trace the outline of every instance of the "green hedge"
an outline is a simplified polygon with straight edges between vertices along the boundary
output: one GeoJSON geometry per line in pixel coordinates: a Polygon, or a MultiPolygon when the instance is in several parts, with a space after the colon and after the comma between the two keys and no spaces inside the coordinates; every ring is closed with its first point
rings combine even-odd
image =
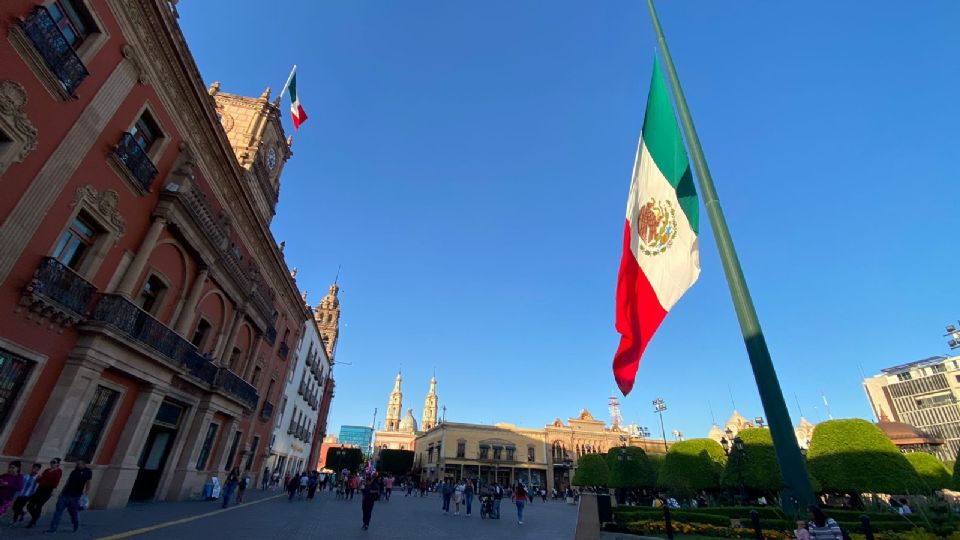
{"type": "Polygon", "coordinates": [[[741,481],[747,489],[759,491],[777,491],[783,487],[783,481],[769,429],[756,428],[742,430],[737,434],[743,444],[743,450],[733,448],[726,463],[722,483],[726,487],[739,487],[741,481]]]}
{"type": "Polygon", "coordinates": [[[635,447],[614,447],[609,450],[606,456],[609,473],[608,486],[612,488],[653,488],[656,484],[656,477],[647,455],[643,449],[635,447]]]}
{"type": "MultiPolygon", "coordinates": [[[[739,519],[745,527],[752,527],[750,512],[756,510],[761,518],[761,527],[765,529],[782,530],[792,530],[795,526],[795,521],[785,516],[780,509],[773,507],[708,507],[703,509],[671,510],[671,516],[678,521],[723,526],[728,526],[731,519],[739,519]]],[[[851,510],[841,510],[827,509],[827,515],[837,520],[841,527],[850,532],[859,531],[861,526],[860,516],[866,514],[871,520],[872,527],[879,531],[908,531],[916,526],[916,518],[911,522],[896,514],[890,513],[874,513],[851,510]]],[[[622,524],[638,521],[650,520],[654,521],[663,519],[663,510],[659,508],[645,507],[618,507],[614,509],[616,521],[622,524]]]]}
{"type": "Polygon", "coordinates": [[[702,490],[715,490],[719,488],[726,456],[720,444],[710,439],[692,439],[679,442],[670,447],[663,466],[659,474],[657,481],[658,486],[672,493],[680,495],[691,495],[702,490]]]}
{"type": "Polygon", "coordinates": [[[576,470],[571,484],[578,486],[607,486],[609,479],[609,469],[607,465],[605,455],[599,454],[586,454],[579,458],[576,470]]]}
{"type": "Polygon", "coordinates": [[[933,455],[922,452],[915,452],[904,455],[924,483],[925,487],[928,492],[949,488],[952,482],[951,473],[943,463],[933,455]]]}

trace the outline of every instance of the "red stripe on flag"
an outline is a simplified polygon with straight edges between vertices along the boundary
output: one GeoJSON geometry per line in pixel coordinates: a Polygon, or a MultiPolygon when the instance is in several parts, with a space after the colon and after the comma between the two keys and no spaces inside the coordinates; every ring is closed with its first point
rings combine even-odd
{"type": "Polygon", "coordinates": [[[652,287],[640,267],[631,249],[631,231],[629,219],[625,226],[623,251],[618,279],[616,298],[616,329],[621,335],[621,340],[613,361],[614,378],[625,397],[633,388],[641,357],[647,345],[667,313],[662,307],[652,287]]]}
{"type": "Polygon", "coordinates": [[[291,113],[292,119],[295,129],[298,129],[301,124],[307,120],[307,115],[301,106],[297,104],[297,111],[295,114],[292,110],[291,113]]]}

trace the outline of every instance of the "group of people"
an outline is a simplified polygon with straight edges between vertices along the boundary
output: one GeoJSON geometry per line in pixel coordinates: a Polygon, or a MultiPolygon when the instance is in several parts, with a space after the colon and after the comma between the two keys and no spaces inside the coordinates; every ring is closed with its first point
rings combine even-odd
{"type": "Polygon", "coordinates": [[[327,479],[325,475],[321,475],[318,471],[303,471],[295,474],[287,474],[284,479],[284,485],[288,495],[288,500],[292,502],[294,498],[303,499],[304,497],[309,500],[313,500],[318,489],[322,491],[325,486],[327,479]]]}
{"type": "MultiPolygon", "coordinates": [[[[529,491],[523,483],[518,483],[511,488],[506,488],[496,483],[484,487],[481,493],[481,497],[491,500],[490,516],[495,519],[500,519],[500,505],[505,496],[509,496],[517,508],[517,523],[523,525],[523,515],[525,506],[535,495],[541,495],[546,502],[546,491],[535,490],[529,491]]],[[[471,517],[474,498],[478,491],[478,483],[474,480],[461,480],[455,483],[450,479],[446,479],[440,486],[439,490],[442,498],[442,510],[443,514],[449,514],[452,501],[454,508],[454,515],[459,515],[462,505],[464,508],[466,517],[471,517]]]]}
{"type": "MultiPolygon", "coordinates": [[[[0,475],[0,517],[12,509],[12,521],[15,525],[24,521],[27,514],[31,517],[26,525],[27,529],[36,526],[44,506],[59,486],[63,475],[60,458],[53,458],[45,470],[41,463],[34,463],[28,473],[22,473],[20,461],[13,461],[8,464],[7,473],[0,475]]],[[[79,512],[87,507],[87,491],[93,474],[84,460],[77,460],[58,496],[54,513],[48,528],[48,532],[55,532],[58,528],[63,512],[68,511],[75,532],[79,529],[79,512]]]]}

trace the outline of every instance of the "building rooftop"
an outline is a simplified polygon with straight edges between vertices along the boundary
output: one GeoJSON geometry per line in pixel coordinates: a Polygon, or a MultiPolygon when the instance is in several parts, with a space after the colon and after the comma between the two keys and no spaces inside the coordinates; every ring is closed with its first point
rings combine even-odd
{"type": "Polygon", "coordinates": [[[883,369],[880,371],[885,374],[895,374],[919,367],[941,363],[949,358],[947,356],[939,355],[915,361],[883,369]]]}

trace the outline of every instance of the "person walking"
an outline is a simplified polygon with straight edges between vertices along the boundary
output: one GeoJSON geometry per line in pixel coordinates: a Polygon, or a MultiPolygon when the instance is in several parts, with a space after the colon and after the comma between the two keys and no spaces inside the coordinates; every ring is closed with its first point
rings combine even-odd
{"type": "Polygon", "coordinates": [[[268,488],[271,477],[269,467],[265,467],[261,480],[261,490],[265,492],[268,488]]]}
{"type": "Polygon", "coordinates": [[[0,515],[3,515],[14,503],[24,486],[24,478],[21,472],[21,461],[11,461],[8,465],[7,473],[0,475],[0,515]]]}
{"type": "Polygon", "coordinates": [[[52,495],[53,490],[57,488],[62,477],[62,470],[60,467],[61,459],[55,458],[50,461],[48,468],[41,473],[37,481],[37,488],[33,495],[27,503],[27,511],[30,515],[31,519],[26,528],[31,528],[35,526],[42,512],[42,508],[52,495]]]}
{"type": "Polygon", "coordinates": [[[422,478],[419,485],[420,497],[424,497],[426,496],[427,486],[427,482],[426,478],[422,478]]]}
{"type": "Polygon", "coordinates": [[[237,493],[236,504],[241,504],[243,501],[244,494],[247,488],[252,480],[250,476],[249,471],[245,471],[239,481],[237,493]]]}
{"type": "Polygon", "coordinates": [[[307,493],[307,499],[311,501],[314,497],[318,488],[319,482],[319,476],[316,471],[312,471],[308,476],[307,493]]]}
{"type": "Polygon", "coordinates": [[[361,494],[362,496],[362,522],[363,520],[362,530],[368,530],[375,502],[378,500],[380,492],[382,486],[375,472],[373,475],[366,479],[363,485],[361,494]]]}
{"type": "Polygon", "coordinates": [[[288,500],[292,502],[293,499],[296,494],[299,487],[299,478],[296,476],[291,476],[287,481],[284,487],[288,493],[288,500]]]}
{"type": "Polygon", "coordinates": [[[303,498],[305,493],[307,490],[309,482],[309,478],[305,470],[304,472],[301,473],[299,480],[298,495],[299,500],[303,498]]]}
{"type": "Polygon", "coordinates": [[[67,510],[70,516],[74,532],[79,530],[79,511],[86,506],[81,504],[81,498],[85,499],[92,473],[83,459],[76,460],[76,465],[69,475],[57,501],[56,509],[47,532],[55,532],[58,527],[63,511],[67,510]]]}
{"type": "Polygon", "coordinates": [[[461,504],[463,503],[465,486],[462,481],[459,481],[454,489],[454,493],[453,497],[455,510],[454,515],[459,515],[460,509],[461,504]]]}
{"type": "Polygon", "coordinates": [[[465,503],[466,509],[466,517],[471,517],[472,511],[472,504],[474,496],[474,487],[472,481],[468,480],[465,485],[464,492],[465,503]]]}
{"type": "Polygon", "coordinates": [[[492,490],[493,496],[493,514],[496,519],[500,519],[500,508],[501,502],[503,498],[504,492],[503,488],[499,484],[495,483],[492,490]]]}
{"type": "Polygon", "coordinates": [[[454,490],[450,478],[446,479],[441,487],[442,505],[442,510],[445,514],[449,514],[451,498],[454,490]]]}
{"type": "Polygon", "coordinates": [[[523,525],[523,511],[527,498],[527,491],[522,483],[517,483],[513,493],[513,498],[517,508],[517,512],[518,524],[523,525]]]}
{"type": "Polygon", "coordinates": [[[234,467],[229,473],[224,487],[222,508],[227,508],[233,493],[237,488],[240,480],[240,472],[238,467],[234,467]]]}
{"type": "Polygon", "coordinates": [[[31,473],[23,475],[23,486],[16,498],[13,505],[13,524],[23,520],[25,513],[25,507],[29,500],[33,495],[37,488],[37,482],[42,466],[39,462],[32,465],[31,473]]]}
{"type": "Polygon", "coordinates": [[[394,484],[395,480],[392,474],[386,477],[383,482],[384,486],[385,502],[389,502],[391,497],[394,484]]]}

